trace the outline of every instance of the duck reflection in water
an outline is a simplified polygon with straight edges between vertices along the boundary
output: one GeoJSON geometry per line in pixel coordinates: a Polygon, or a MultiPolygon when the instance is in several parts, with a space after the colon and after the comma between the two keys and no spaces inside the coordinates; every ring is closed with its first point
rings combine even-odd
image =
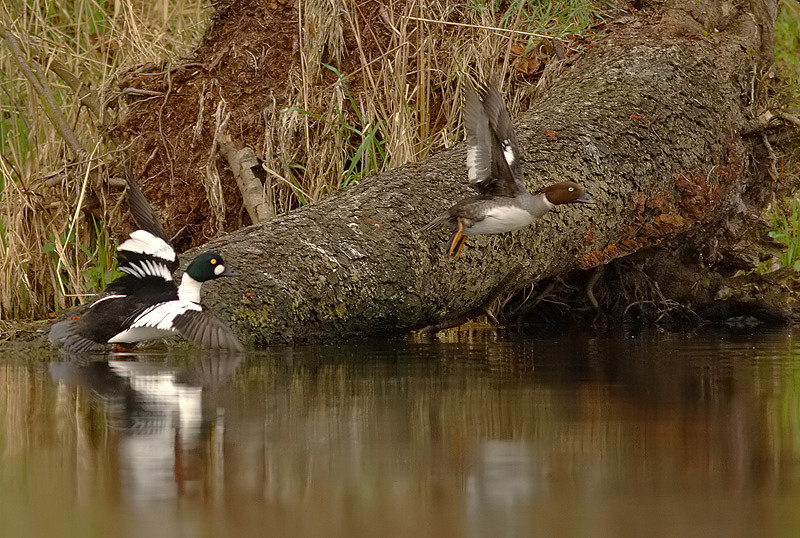
{"type": "MultiPolygon", "coordinates": [[[[131,501],[146,504],[193,493],[201,486],[205,468],[203,441],[222,428],[225,413],[209,404],[207,397],[233,376],[242,361],[239,357],[210,352],[183,369],[164,365],[135,354],[112,354],[110,360],[93,360],[85,355],[68,357],[64,362],[50,364],[50,373],[53,380],[64,386],[76,386],[90,391],[92,407],[100,409],[106,427],[116,432],[117,454],[122,472],[125,496],[131,501]]],[[[91,434],[103,436],[105,428],[91,427],[91,434]]]]}

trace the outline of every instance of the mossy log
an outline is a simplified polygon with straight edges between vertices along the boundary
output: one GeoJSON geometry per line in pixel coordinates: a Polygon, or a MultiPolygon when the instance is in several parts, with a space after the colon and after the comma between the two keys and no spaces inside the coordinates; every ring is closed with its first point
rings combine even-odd
{"type": "Polygon", "coordinates": [[[457,262],[445,255],[446,229],[421,236],[417,231],[446,208],[469,193],[463,145],[368,179],[325,200],[229,234],[201,247],[217,249],[242,275],[207,287],[204,300],[245,341],[259,345],[397,334],[472,312],[501,292],[513,292],[558,275],[601,267],[616,259],[659,246],[700,268],[722,263],[721,254],[750,228],[776,184],[757,163],[766,159],[760,136],[748,136],[751,99],[757,63],[770,60],[775,1],[730,2],[691,3],[691,10],[675,3],[645,17],[631,16],[572,63],[516,123],[529,189],[535,190],[554,181],[571,180],[583,185],[597,205],[560,207],[527,229],[502,235],[471,238],[457,262]]]}

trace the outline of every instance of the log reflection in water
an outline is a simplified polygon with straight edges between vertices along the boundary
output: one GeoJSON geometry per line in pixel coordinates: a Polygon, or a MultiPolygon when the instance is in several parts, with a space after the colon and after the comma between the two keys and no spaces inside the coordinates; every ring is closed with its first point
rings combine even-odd
{"type": "Polygon", "coordinates": [[[50,368],[54,383],[39,366],[0,364],[0,383],[7,388],[0,404],[3,487],[40,497],[48,490],[79,507],[106,504],[123,513],[147,514],[130,523],[140,533],[158,522],[165,530],[198,514],[222,528],[245,530],[269,523],[275,532],[336,534],[355,529],[389,535],[463,532],[473,535],[526,532],[544,526],[563,531],[561,516],[582,514],[596,523],[598,534],[611,534],[620,518],[645,532],[655,524],[689,529],[698,516],[681,518],[665,506],[692,506],[723,529],[746,528],[768,516],[751,501],[800,492],[798,435],[797,350],[792,337],[777,335],[757,340],[671,335],[591,338],[555,335],[545,339],[454,344],[393,344],[272,349],[233,363],[207,357],[145,356],[136,361],[54,362],[50,368]],[[27,461],[24,482],[18,468],[27,461]]]}

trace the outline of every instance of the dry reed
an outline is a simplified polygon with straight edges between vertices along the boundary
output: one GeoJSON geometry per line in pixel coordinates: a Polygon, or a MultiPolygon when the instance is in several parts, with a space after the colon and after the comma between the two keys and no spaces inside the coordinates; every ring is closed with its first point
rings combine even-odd
{"type": "Polygon", "coordinates": [[[204,27],[208,11],[202,1],[192,0],[152,2],[125,0],[108,3],[97,0],[80,0],[57,5],[41,0],[3,3],[0,7],[0,28],[12,35],[0,41],[0,153],[0,319],[41,318],[97,291],[112,274],[114,241],[109,238],[107,224],[117,221],[122,213],[115,207],[87,207],[91,189],[112,184],[113,164],[123,156],[103,131],[117,120],[117,111],[103,105],[109,90],[119,73],[147,62],[160,62],[186,52],[204,27]],[[52,98],[65,121],[59,131],[42,108],[42,96],[33,88],[36,83],[52,98]],[[8,41],[18,39],[22,54],[21,62],[13,57],[8,41]],[[35,74],[34,78],[25,75],[26,68],[35,74]]]}

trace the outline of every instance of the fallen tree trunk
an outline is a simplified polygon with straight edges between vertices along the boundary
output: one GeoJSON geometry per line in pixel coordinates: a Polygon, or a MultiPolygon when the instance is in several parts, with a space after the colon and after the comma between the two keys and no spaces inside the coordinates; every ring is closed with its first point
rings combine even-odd
{"type": "Polygon", "coordinates": [[[582,184],[597,205],[559,208],[527,229],[507,234],[471,238],[457,262],[445,256],[446,229],[422,236],[416,231],[468,192],[463,146],[367,180],[320,202],[232,233],[201,247],[217,249],[242,275],[208,288],[204,300],[246,341],[258,345],[401,333],[474,311],[501,293],[516,291],[556,275],[603,266],[613,260],[658,245],[671,245],[668,251],[692,258],[691,264],[708,267],[718,262],[719,248],[701,260],[697,248],[714,243],[731,244],[759,213],[775,181],[753,164],[762,158],[760,136],[746,138],[755,60],[771,55],[771,31],[775,2],[757,2],[743,9],[711,2],[703,14],[674,7],[642,19],[631,17],[579,58],[516,123],[528,184],[532,191],[554,181],[571,180],[582,184]]]}

